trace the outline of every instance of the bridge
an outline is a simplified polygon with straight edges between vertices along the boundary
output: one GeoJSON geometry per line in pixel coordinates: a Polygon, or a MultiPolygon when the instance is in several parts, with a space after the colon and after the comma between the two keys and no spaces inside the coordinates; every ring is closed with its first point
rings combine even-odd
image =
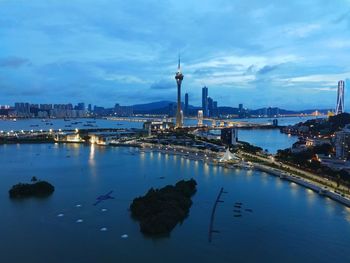
{"type": "MultiPolygon", "coordinates": [[[[208,122],[212,125],[197,125],[194,127],[201,127],[205,128],[205,127],[209,128],[210,127],[219,129],[222,128],[228,127],[249,128],[255,128],[271,126],[271,123],[267,122],[263,123],[255,123],[244,121],[234,121],[231,119],[225,119],[207,118],[203,118],[202,121],[208,122]]],[[[173,117],[168,118],[166,117],[108,117],[105,119],[115,121],[142,122],[150,121],[159,122],[164,122],[162,121],[170,122],[174,122],[175,124],[175,118],[173,117]]],[[[183,119],[188,120],[193,120],[198,122],[196,123],[200,123],[199,119],[195,117],[186,117],[183,119]]],[[[189,127],[189,125],[186,126],[189,127]]]]}

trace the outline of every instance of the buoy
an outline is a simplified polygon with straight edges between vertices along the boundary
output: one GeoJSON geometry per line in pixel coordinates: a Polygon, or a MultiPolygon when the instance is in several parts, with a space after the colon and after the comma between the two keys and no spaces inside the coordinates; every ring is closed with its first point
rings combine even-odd
{"type": "Polygon", "coordinates": [[[128,236],[127,234],[123,234],[122,236],[121,234],[121,238],[125,239],[129,237],[128,236]]]}
{"type": "Polygon", "coordinates": [[[79,219],[75,222],[78,223],[82,223],[83,221],[83,219],[79,219]]]}

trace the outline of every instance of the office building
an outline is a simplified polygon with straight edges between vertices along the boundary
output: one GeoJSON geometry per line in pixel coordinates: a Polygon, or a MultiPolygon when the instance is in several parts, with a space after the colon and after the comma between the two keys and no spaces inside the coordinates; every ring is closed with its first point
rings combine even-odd
{"type": "Polygon", "coordinates": [[[202,106],[203,114],[206,118],[208,115],[208,89],[205,85],[202,89],[202,106]]]}
{"type": "Polygon", "coordinates": [[[222,129],[221,130],[221,142],[226,145],[235,145],[237,144],[238,136],[238,130],[234,128],[224,128],[222,129]]]}
{"type": "Polygon", "coordinates": [[[187,116],[189,112],[188,111],[189,100],[189,96],[187,92],[185,95],[185,104],[184,115],[187,116]]]}

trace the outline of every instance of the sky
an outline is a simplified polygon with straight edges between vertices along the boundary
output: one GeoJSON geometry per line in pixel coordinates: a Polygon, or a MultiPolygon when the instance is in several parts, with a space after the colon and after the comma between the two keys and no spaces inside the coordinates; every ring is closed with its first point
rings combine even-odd
{"type": "MultiPolygon", "coordinates": [[[[218,101],[219,106],[236,106],[242,102],[247,109],[272,106],[293,110],[335,108],[337,83],[341,78],[350,86],[350,0],[295,0],[291,1],[271,0],[185,0],[134,0],[130,1],[108,0],[0,0],[0,105],[18,102],[47,103],[72,103],[83,102],[101,106],[128,105],[164,100],[176,101],[176,83],[174,78],[179,53],[184,76],[182,94],[189,93],[191,105],[201,105],[201,89],[205,84],[209,90],[209,96],[218,101]]],[[[345,88],[345,110],[350,101],[345,88]]]]}

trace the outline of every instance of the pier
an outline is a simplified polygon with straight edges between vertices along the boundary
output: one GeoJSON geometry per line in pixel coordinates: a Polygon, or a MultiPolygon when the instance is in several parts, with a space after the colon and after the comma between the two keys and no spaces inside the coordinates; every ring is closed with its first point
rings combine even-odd
{"type": "Polygon", "coordinates": [[[210,219],[209,229],[208,236],[208,240],[210,244],[212,240],[212,234],[215,233],[219,233],[220,231],[214,229],[214,224],[215,214],[217,206],[217,204],[224,201],[220,199],[222,194],[228,192],[225,192],[223,186],[220,190],[218,195],[215,201],[212,211],[210,219]]]}

